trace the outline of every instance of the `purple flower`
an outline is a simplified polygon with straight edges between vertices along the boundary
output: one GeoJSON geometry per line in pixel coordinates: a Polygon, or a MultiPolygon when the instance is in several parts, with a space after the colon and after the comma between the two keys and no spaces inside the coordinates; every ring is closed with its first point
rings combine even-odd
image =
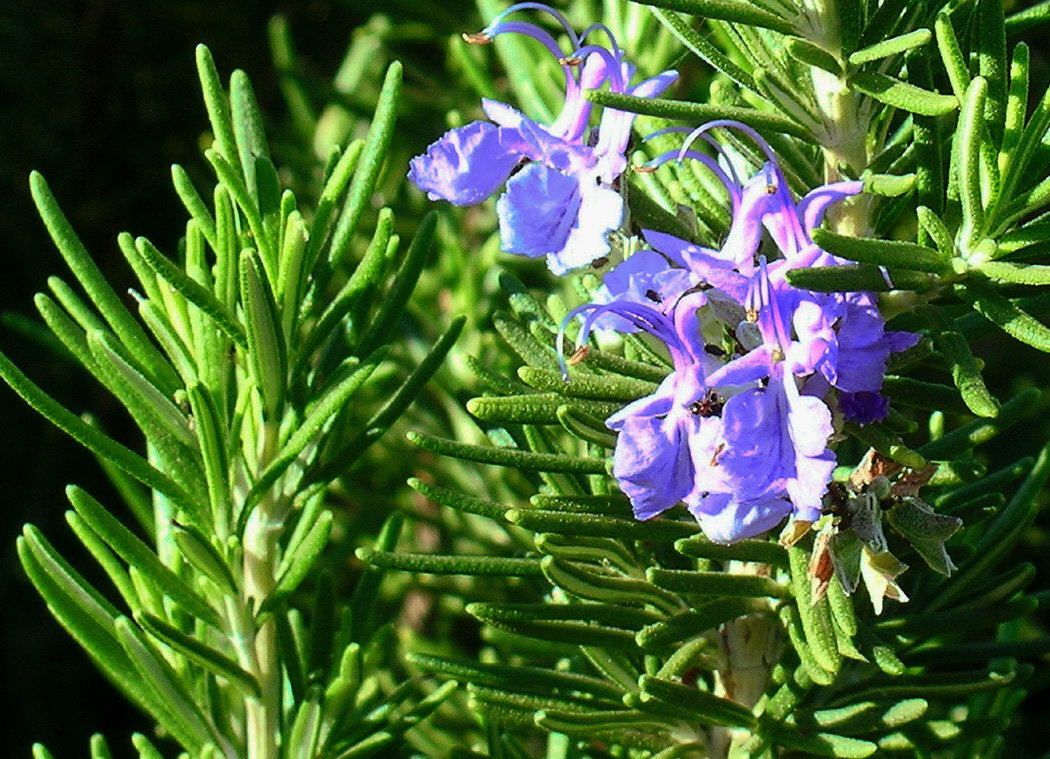
{"type": "Polygon", "coordinates": [[[718,402],[704,381],[705,369],[713,360],[705,353],[700,338],[697,311],[705,302],[703,293],[692,293],[681,300],[675,309],[673,321],[662,313],[644,304],[618,301],[603,305],[589,304],[570,313],[565,324],[581,312],[589,312],[581,328],[578,343],[585,344],[586,337],[598,319],[613,314],[636,325],[664,341],[672,357],[675,368],[653,393],[633,402],[605,421],[608,426],[619,433],[613,459],[613,473],[623,491],[631,501],[635,517],[649,519],[681,502],[696,488],[696,469],[693,450],[698,439],[711,436],[709,425],[720,425],[715,412],[718,402]]]}
{"type": "Polygon", "coordinates": [[[877,309],[874,296],[867,292],[820,294],[807,292],[796,309],[793,323],[796,334],[811,347],[810,363],[814,371],[819,372],[829,384],[846,393],[876,392],[881,388],[889,353],[906,350],[917,343],[919,335],[914,333],[885,331],[883,318],[877,309]]]}
{"type": "Polygon", "coordinates": [[[889,399],[878,392],[861,391],[856,393],[839,392],[839,406],[840,411],[847,420],[863,425],[882,420],[887,416],[889,408],[889,399]]]}
{"type": "MultiPolygon", "coordinates": [[[[716,175],[728,188],[735,208],[731,228],[719,252],[696,247],[666,234],[643,232],[654,248],[673,258],[681,258],[699,280],[705,281],[740,304],[754,274],[754,262],[764,227],[784,257],[769,266],[769,277],[787,301],[784,309],[801,345],[796,350],[796,357],[804,371],[818,371],[828,383],[843,392],[876,392],[880,388],[889,354],[913,346],[919,337],[912,333],[886,332],[872,293],[818,293],[788,287],[785,279],[787,271],[795,267],[836,265],[844,262],[817,247],[812,238],[812,230],[820,226],[829,207],[862,191],[861,181],[838,182],[816,188],[795,204],[771,149],[753,129],[731,122],[717,121],[695,129],[678,155],[700,156],[688,148],[691,142],[716,126],[731,127],[750,135],[769,159],[758,173],[742,187],[733,188],[733,181],[720,169],[716,175]]],[[[669,160],[673,153],[656,160],[669,160]]]]}
{"type": "Polygon", "coordinates": [[[799,384],[807,369],[802,345],[791,339],[786,313],[793,294],[773,288],[763,260],[749,293],[747,305],[749,316],[757,321],[763,344],[708,375],[707,382],[713,386],[752,384],[726,401],[722,416],[722,437],[715,454],[703,467],[698,466],[698,499],[686,501],[710,539],[727,543],[764,532],[789,514],[810,522],[819,518],[822,498],[836,461],[827,444],[832,431],[830,410],[819,397],[801,394],[799,384]]]}
{"type": "MultiPolygon", "coordinates": [[[[594,303],[599,304],[618,302],[629,302],[647,305],[667,315],[681,295],[694,284],[694,279],[687,269],[676,267],[663,256],[653,250],[643,249],[637,251],[605,274],[602,285],[595,294],[594,303]]],[[[632,322],[608,312],[595,320],[595,326],[600,329],[624,332],[636,332],[639,328],[632,322]]]]}
{"type": "Polygon", "coordinates": [[[605,108],[593,140],[587,141],[592,105],[584,97],[584,91],[608,84],[610,91],[655,98],[678,77],[672,70],[632,86],[633,66],[625,61],[611,33],[601,25],[593,25],[584,35],[601,31],[609,37],[610,48],[584,42],[559,12],[539,3],[522,3],[506,9],[481,34],[468,36],[470,41],[487,42],[504,33],[523,34],[541,42],[562,65],[566,90],[565,104],[556,120],[548,126],[537,123],[507,104],[483,101],[485,113],[495,123],[477,122],[452,130],[411,161],[408,177],[432,199],[445,199],[457,205],[471,205],[491,196],[506,182],[508,188],[496,203],[504,252],[531,257],[546,256],[549,268],[558,275],[585,265],[609,252],[608,234],[621,226],[624,203],[615,183],[626,166],[626,151],[634,114],[605,108]],[[541,10],[553,16],[563,28],[574,50],[566,57],[555,39],[544,28],[506,18],[523,9],[541,10]]]}
{"type": "Polygon", "coordinates": [[[581,182],[577,177],[557,171],[542,163],[531,163],[508,181],[506,190],[497,203],[503,251],[530,257],[547,256],[548,266],[554,274],[561,275],[572,269],[587,265],[596,258],[610,252],[606,235],[618,226],[623,213],[623,200],[618,192],[593,182],[581,182]]]}
{"type": "Polygon", "coordinates": [[[487,122],[475,121],[461,128],[452,130],[441,139],[429,146],[425,154],[412,160],[408,177],[433,200],[444,199],[461,206],[475,204],[489,197],[502,185],[525,154],[528,148],[517,131],[499,127],[487,122]],[[477,160],[474,156],[485,156],[487,160],[477,160]]]}
{"type": "MultiPolygon", "coordinates": [[[[714,122],[694,131],[678,155],[700,159],[724,185],[734,213],[728,234],[718,250],[705,248],[657,231],[642,230],[653,251],[638,251],[608,272],[594,302],[571,313],[588,312],[580,333],[582,342],[594,327],[647,332],[666,344],[675,368],[653,393],[630,404],[606,421],[618,434],[612,470],[638,518],[647,519],[683,501],[712,541],[727,543],[764,533],[789,516],[806,521],[817,521],[836,460],[829,444],[833,433],[831,405],[861,424],[885,417],[888,401],[879,393],[889,354],[914,345],[918,335],[887,331],[873,293],[816,293],[788,285],[786,274],[791,268],[842,263],[815,245],[811,236],[830,206],[861,191],[860,182],[841,182],[816,188],[796,203],[769,146],[750,128],[730,122],[714,122]],[[734,128],[752,137],[769,159],[751,179],[741,183],[732,167],[688,147],[698,136],[714,144],[707,132],[716,126],[734,128]],[[703,344],[702,333],[736,341],[734,357],[725,363],[715,357],[723,352],[703,344]],[[762,232],[766,230],[782,257],[767,265],[762,232]]],[[[565,216],[576,212],[565,202],[565,216]]]]}
{"type": "Polygon", "coordinates": [[[830,412],[820,399],[799,394],[793,378],[781,368],[774,371],[767,387],[747,389],[726,401],[722,416],[722,438],[716,444],[718,453],[703,467],[698,467],[698,487],[695,497],[687,499],[687,505],[708,537],[714,542],[727,543],[758,535],[770,529],[790,515],[812,522],[820,517],[821,499],[835,465],[834,454],[825,446],[832,429],[830,412]]]}
{"type": "Polygon", "coordinates": [[[737,302],[742,303],[746,295],[749,280],[747,276],[741,274],[734,261],[723,257],[721,252],[695,245],[669,234],[646,229],[642,231],[643,237],[654,249],[690,272],[694,281],[715,288],[737,302]]]}

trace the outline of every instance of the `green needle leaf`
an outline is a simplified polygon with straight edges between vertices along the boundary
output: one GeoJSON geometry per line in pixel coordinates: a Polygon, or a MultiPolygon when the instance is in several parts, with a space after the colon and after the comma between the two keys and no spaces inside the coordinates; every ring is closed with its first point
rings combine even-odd
{"type": "Polygon", "coordinates": [[[1029,50],[1026,44],[1020,43],[1015,46],[1009,69],[1009,80],[1004,119],[1004,127],[1000,155],[1000,165],[1008,165],[1012,159],[1020,140],[1024,127],[1028,101],[1029,79],[1029,50]]]}
{"type": "MultiPolygon", "coordinates": [[[[641,580],[610,574],[585,563],[560,560],[552,556],[545,556],[541,563],[544,574],[552,584],[579,598],[616,605],[638,606],[651,605],[663,613],[672,614],[682,611],[682,601],[674,594],[663,590],[641,580]]],[[[647,619],[646,624],[656,621],[660,616],[653,613],[653,618],[647,619]]]]}
{"type": "Polygon", "coordinates": [[[180,384],[177,376],[124,305],[101,271],[93,261],[62,212],[42,175],[34,171],[30,176],[30,185],[33,199],[55,245],[99,312],[130,352],[159,386],[172,393],[180,384]]]}
{"type": "Polygon", "coordinates": [[[848,423],[844,429],[857,438],[866,445],[873,448],[884,456],[903,465],[913,469],[920,470],[925,467],[926,461],[921,455],[904,445],[900,437],[882,425],[876,424],[870,424],[862,426],[848,423]]]}
{"type": "Polygon", "coordinates": [[[487,397],[473,398],[467,402],[466,407],[469,413],[481,420],[498,422],[502,424],[513,423],[554,424],[558,422],[558,409],[564,406],[604,419],[619,411],[622,404],[614,402],[607,402],[583,399],[568,400],[565,396],[550,393],[505,397],[487,397]]]}
{"type": "Polygon", "coordinates": [[[812,232],[813,240],[817,245],[830,253],[847,259],[879,266],[897,267],[934,273],[942,273],[948,270],[948,263],[938,251],[918,244],[900,241],[859,238],[841,235],[819,228],[812,232]]]}
{"type": "Polygon", "coordinates": [[[135,620],[141,627],[158,640],[210,672],[225,679],[237,687],[244,695],[255,698],[260,698],[260,689],[256,679],[242,668],[232,659],[182,632],[159,618],[143,612],[135,615],[135,620]]]}
{"type": "Polygon", "coordinates": [[[263,401],[265,418],[272,422],[279,420],[283,405],[287,374],[287,351],[275,300],[261,260],[253,250],[247,249],[240,254],[240,286],[247,330],[248,355],[263,401]]]}
{"type": "Polygon", "coordinates": [[[951,369],[953,380],[968,408],[979,416],[993,418],[999,414],[999,402],[992,396],[984,382],[978,365],[970,350],[967,339],[945,322],[932,334],[935,347],[943,356],[951,369]]]}
{"type": "Polygon", "coordinates": [[[126,605],[133,610],[140,608],[141,604],[137,589],[130,577],[129,573],[119,559],[88,525],[74,511],[66,511],[65,516],[67,523],[80,541],[88,550],[105,572],[120,594],[126,605]]]}
{"type": "Polygon", "coordinates": [[[703,572],[684,570],[674,570],[651,567],[645,572],[649,581],[667,590],[721,597],[761,597],[784,598],[789,596],[788,589],[771,578],[758,576],[735,575],[722,572],[703,572]]]}
{"type": "Polygon", "coordinates": [[[1008,283],[1037,286],[1050,285],[1050,266],[1044,265],[1022,265],[991,261],[981,264],[978,269],[981,273],[993,279],[1008,283]]]}
{"type": "Polygon", "coordinates": [[[196,189],[189,175],[180,164],[173,164],[171,168],[173,184],[177,193],[187,210],[198,223],[203,234],[213,249],[217,248],[217,242],[215,220],[196,189]]]}
{"type": "Polygon", "coordinates": [[[1050,16],[1050,0],[1043,0],[1005,18],[1005,29],[1008,34],[1015,35],[1027,29],[1045,22],[1050,16]]]}
{"type": "Polygon", "coordinates": [[[1003,405],[994,419],[980,419],[950,432],[920,447],[918,452],[929,460],[943,460],[959,454],[968,449],[990,440],[1003,431],[1042,409],[1044,405],[1040,391],[1034,387],[1019,393],[1003,405]]]}
{"type": "Polygon", "coordinates": [[[985,107],[984,118],[989,137],[997,147],[1002,143],[1004,121],[1007,102],[1007,48],[1004,25],[1004,4],[999,0],[978,0],[974,20],[974,28],[976,35],[977,68],[980,76],[985,79],[988,85],[988,96],[985,107]]]}
{"type": "Polygon", "coordinates": [[[153,691],[157,699],[164,704],[167,720],[160,721],[183,740],[189,737],[188,747],[195,751],[211,740],[215,732],[187,692],[178,677],[164,659],[157,654],[142,638],[136,626],[126,617],[120,617],[115,620],[117,639],[142,679],[153,691]]]}
{"type": "Polygon", "coordinates": [[[634,631],[621,627],[615,624],[625,618],[624,610],[602,604],[573,604],[569,605],[472,603],[466,606],[466,612],[485,623],[506,631],[543,640],[621,649],[635,649],[634,631]]]}
{"type": "Polygon", "coordinates": [[[0,376],[35,410],[99,457],[108,461],[140,482],[171,499],[174,505],[191,514],[197,512],[192,500],[180,486],[133,451],[116,442],[61,406],[32,382],[4,355],[0,352],[0,376]]]}
{"type": "Polygon", "coordinates": [[[414,478],[409,478],[408,485],[422,496],[446,507],[469,513],[477,514],[494,519],[502,519],[507,507],[503,504],[467,495],[414,478]]]}
{"type": "MultiPolygon", "coordinates": [[[[212,166],[220,183],[227,191],[247,220],[252,237],[261,248],[266,248],[277,244],[269,235],[264,225],[260,209],[245,184],[243,177],[238,171],[235,166],[214,149],[209,149],[204,152],[206,158],[212,166]]],[[[275,252],[267,256],[275,258],[275,252]]],[[[220,235],[219,240],[221,246],[223,241],[220,235]]]]}
{"type": "Polygon", "coordinates": [[[325,426],[332,418],[364,384],[386,356],[388,350],[385,345],[359,365],[348,366],[349,373],[335,384],[309,409],[306,417],[252,486],[245,500],[238,523],[244,524],[253,507],[297,458],[311,441],[316,440],[325,426]]]}
{"type": "Polygon", "coordinates": [[[485,556],[439,555],[371,550],[362,548],[357,550],[357,557],[373,566],[411,572],[438,574],[499,576],[542,576],[541,561],[537,558],[518,558],[485,556]]]}
{"type": "Polygon", "coordinates": [[[228,461],[226,448],[227,432],[222,424],[218,409],[211,393],[200,383],[188,387],[187,396],[193,417],[196,434],[199,444],[211,508],[212,524],[228,524],[231,511],[228,461]]]}
{"type": "Polygon", "coordinates": [[[90,743],[91,759],[113,759],[109,748],[103,736],[99,734],[95,734],[91,736],[90,743]]]}
{"type": "Polygon", "coordinates": [[[916,174],[897,175],[881,174],[870,174],[866,172],[862,177],[865,192],[885,197],[897,197],[908,193],[916,186],[916,174]]]}
{"type": "Polygon", "coordinates": [[[957,108],[958,102],[955,97],[941,94],[912,85],[881,73],[871,72],[857,72],[851,79],[852,85],[859,91],[885,104],[909,112],[929,116],[937,116],[946,114],[957,108]]]}
{"type": "Polygon", "coordinates": [[[493,687],[514,688],[560,692],[577,692],[588,693],[600,698],[618,700],[623,691],[605,680],[575,673],[537,667],[516,666],[478,662],[453,661],[410,651],[406,657],[409,661],[425,670],[456,679],[493,687]]]}
{"type": "Polygon", "coordinates": [[[273,590],[261,606],[260,612],[265,612],[291,594],[301,584],[315,564],[328,544],[332,526],[333,517],[331,512],[323,511],[311,526],[294,551],[286,554],[277,570],[277,582],[273,590]]]}
{"type": "Polygon", "coordinates": [[[1043,94],[1022,132],[1014,155],[1003,173],[1003,181],[998,205],[1003,206],[1014,201],[1014,195],[1018,187],[1031,179],[1030,172],[1030,164],[1050,126],[1050,87],[1043,94]]]}
{"type": "Polygon", "coordinates": [[[435,437],[416,432],[408,432],[408,439],[419,447],[432,452],[468,460],[531,471],[558,472],[584,474],[605,474],[606,465],[604,460],[560,454],[534,453],[517,449],[482,446],[461,443],[457,441],[435,437]]]}
{"type": "Polygon", "coordinates": [[[731,597],[713,600],[696,605],[694,609],[677,614],[667,619],[645,626],[636,636],[637,644],[646,651],[657,651],[694,638],[711,630],[718,629],[722,624],[757,610],[757,604],[764,603],[750,598],[735,598],[731,597]]]}
{"type": "Polygon", "coordinates": [[[814,602],[809,571],[809,553],[801,548],[793,546],[787,549],[791,573],[791,589],[794,595],[805,638],[808,643],[811,654],[816,664],[832,676],[836,676],[842,666],[843,658],[837,646],[829,604],[826,595],[814,602]]]}
{"type": "Polygon", "coordinates": [[[655,7],[652,12],[658,19],[686,48],[741,87],[757,93],[757,88],[750,74],[736,64],[710,41],[693,29],[691,25],[676,12],[655,7]]]}
{"type": "Polygon", "coordinates": [[[419,224],[402,263],[379,308],[369,321],[369,327],[355,347],[355,352],[359,355],[365,355],[389,339],[390,334],[399,319],[431,252],[437,221],[437,213],[432,211],[419,224]]]}
{"type": "Polygon", "coordinates": [[[970,84],[970,76],[968,66],[959,44],[947,12],[942,11],[937,14],[934,26],[938,46],[941,56],[946,68],[953,92],[958,99],[962,100],[970,84]]]}
{"type": "Polygon", "coordinates": [[[767,730],[776,742],[790,748],[817,756],[834,757],[838,759],[862,759],[873,755],[879,749],[878,745],[869,741],[824,732],[812,733],[804,732],[791,725],[769,722],[763,722],[763,729],[767,730]]]}
{"type": "Polygon", "coordinates": [[[940,218],[930,208],[920,205],[917,209],[917,217],[919,222],[936,246],[943,261],[950,261],[955,255],[955,245],[951,234],[940,218]]]}
{"type": "Polygon", "coordinates": [[[617,537],[656,540],[670,540],[695,534],[697,529],[695,524],[664,519],[643,521],[616,518],[605,515],[583,514],[529,508],[508,510],[504,516],[512,523],[535,532],[551,532],[569,535],[600,537],[617,537]]]}
{"type": "Polygon", "coordinates": [[[686,556],[724,561],[732,560],[763,563],[783,566],[787,566],[787,556],[783,547],[777,543],[759,539],[744,539],[728,545],[713,542],[701,533],[675,542],[675,549],[686,556]]]}
{"type": "Polygon", "coordinates": [[[966,91],[953,148],[955,152],[953,163],[958,169],[958,183],[962,208],[962,223],[959,233],[964,252],[974,246],[981,235],[984,227],[985,212],[981,186],[980,150],[983,137],[982,131],[984,123],[987,82],[981,77],[975,77],[966,91]]]}
{"type": "Polygon", "coordinates": [[[822,69],[837,76],[842,74],[842,67],[838,59],[832,54],[818,45],[806,39],[799,37],[788,37],[786,44],[787,53],[800,62],[807,65],[822,69]]]}
{"type": "Polygon", "coordinates": [[[196,49],[196,61],[204,99],[216,146],[220,155],[240,172],[239,156],[234,135],[233,122],[229,103],[210,50],[205,45],[198,45],[196,49]]]}
{"type": "Polygon", "coordinates": [[[343,260],[361,215],[371,196],[390,146],[402,88],[402,65],[395,60],[387,70],[374,114],[359,161],[355,159],[356,167],[346,203],[339,217],[332,239],[329,255],[329,266],[343,260]]]}
{"type": "MultiPolygon", "coordinates": [[[[164,714],[164,707],[139,675],[115,637],[116,610],[104,601],[105,609],[99,606],[94,590],[58,556],[36,528],[26,524],[23,535],[17,542],[19,558],[26,574],[46,602],[51,613],[91,657],[95,663],[117,687],[144,710],[158,714],[164,714]]],[[[183,737],[182,731],[175,731],[178,737],[183,737]]]]}
{"type": "Polygon", "coordinates": [[[755,4],[730,0],[637,0],[641,4],[707,18],[739,23],[749,26],[769,29],[786,34],[794,34],[796,30],[791,22],[782,16],[765,10],[755,4]]]}
{"type": "Polygon", "coordinates": [[[988,288],[972,283],[956,286],[957,292],[973,306],[980,314],[1015,338],[1044,352],[1050,353],[1050,328],[1040,322],[1006,298],[988,288]]]}
{"type": "Polygon", "coordinates": [[[588,413],[574,406],[564,405],[557,409],[556,415],[558,420],[565,429],[575,436],[590,443],[609,449],[615,448],[617,437],[609,431],[602,418],[588,413]]]}
{"type": "Polygon", "coordinates": [[[466,321],[466,316],[456,317],[402,384],[345,445],[314,475],[320,482],[337,476],[353,464],[370,445],[381,437],[419,395],[428,381],[438,370],[459,336],[466,321]]]}
{"type": "Polygon", "coordinates": [[[70,485],[67,489],[67,496],[77,513],[128,565],[137,569],[161,590],[164,594],[183,607],[185,611],[219,628],[221,623],[214,609],[200,597],[190,584],[162,563],[154,551],[109,513],[101,504],[80,488],[70,485]]]}
{"type": "Polygon", "coordinates": [[[851,291],[863,290],[881,292],[899,289],[906,290],[925,291],[930,285],[929,275],[920,272],[903,270],[893,270],[885,272],[876,266],[863,264],[811,267],[788,270],[786,275],[789,283],[796,287],[822,292],[851,291]]]}
{"type": "Polygon", "coordinates": [[[230,76],[230,96],[232,124],[234,137],[245,186],[264,215],[270,210],[263,201],[263,194],[261,190],[262,178],[257,175],[258,159],[269,160],[269,151],[262,124],[263,120],[248,77],[244,71],[237,69],[230,76]]]}
{"type": "Polygon", "coordinates": [[[751,108],[733,106],[711,105],[657,98],[646,98],[600,90],[587,90],[585,95],[589,101],[610,108],[671,120],[682,120],[692,123],[702,123],[707,121],[725,119],[740,121],[761,131],[787,134],[805,139],[810,139],[810,133],[796,122],[778,114],[764,112],[751,108]]]}
{"type": "Polygon", "coordinates": [[[856,66],[912,50],[925,45],[930,41],[932,35],[929,29],[919,29],[909,33],[887,39],[864,48],[853,53],[849,56],[848,60],[851,65],[856,66]]]}
{"type": "Polygon", "coordinates": [[[702,723],[753,730],[757,725],[757,720],[749,709],[728,699],[718,697],[693,687],[647,675],[643,675],[639,683],[642,691],[641,695],[643,702],[649,699],[655,699],[692,714],[702,723]]]}
{"type": "Polygon", "coordinates": [[[352,311],[365,296],[380,287],[392,236],[393,214],[388,208],[380,209],[371,242],[361,260],[348,280],[331,300],[315,324],[311,326],[301,346],[295,347],[297,358],[293,375],[298,376],[305,372],[308,361],[320,345],[331,336],[345,316],[352,311]]]}
{"type": "Polygon", "coordinates": [[[92,332],[87,334],[87,343],[95,358],[96,364],[112,383],[120,387],[118,395],[136,414],[137,421],[147,416],[154,430],[144,426],[144,431],[151,440],[155,438],[157,428],[164,434],[168,435],[189,451],[196,452],[197,439],[185,415],[166,395],[123,359],[114,346],[112,336],[103,332],[92,332]]]}

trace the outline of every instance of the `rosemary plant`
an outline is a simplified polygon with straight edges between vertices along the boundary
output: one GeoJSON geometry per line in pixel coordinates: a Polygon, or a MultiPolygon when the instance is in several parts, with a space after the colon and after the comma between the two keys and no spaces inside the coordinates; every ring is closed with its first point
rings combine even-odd
{"type": "MultiPolygon", "coordinates": [[[[48,230],[84,294],[56,277],[35,302],[46,324],[73,358],[124,405],[145,437],[145,450],[137,453],[56,402],[2,356],[1,375],[30,405],[98,456],[127,503],[110,509],[71,484],[67,521],[113,585],[104,591],[91,585],[29,524],[17,544],[22,566],[58,620],[126,696],[156,721],[158,738],[133,737],[140,756],[153,757],[174,744],[191,757],[365,757],[382,750],[441,703],[452,687],[394,682],[389,629],[375,613],[379,575],[365,571],[349,598],[337,597],[323,557],[334,535],[354,526],[347,515],[335,513],[332,487],[404,411],[452,345],[463,323],[457,319],[407,375],[401,369],[406,357],[393,345],[398,319],[429,256],[435,220],[425,220],[403,254],[390,209],[382,209],[368,232],[361,223],[388,152],[401,90],[401,67],[388,67],[368,135],[329,151],[317,204],[305,207],[282,184],[262,131],[262,120],[247,76],[238,70],[225,91],[208,49],[200,47],[196,58],[214,142],[205,154],[217,181],[202,195],[181,166],[173,166],[174,186],[190,217],[174,260],[145,238],[119,237],[120,248],[138,280],[135,318],[96,267],[67,222],[42,175],[31,176],[32,195],[48,230]]],[[[376,540],[392,547],[399,523],[392,517],[376,540]]],[[[105,739],[95,736],[91,755],[109,757],[105,739]]]]}
{"type": "MultiPolygon", "coordinates": [[[[175,255],[124,234],[119,246],[138,279],[137,320],[91,262],[40,175],[31,179],[38,210],[86,297],[56,278],[36,304],[60,344],[125,406],[147,441],[137,453],[59,405],[1,356],[2,377],[29,403],[102,460],[127,504],[111,509],[71,485],[68,522],[113,586],[94,588],[30,525],[17,544],[24,569],[54,614],[116,686],[157,723],[157,735],[132,738],[140,757],[368,757],[630,759],[902,756],[965,759],[1031,754],[1035,695],[1048,683],[1042,509],[1050,466],[1050,401],[1034,358],[1050,351],[1047,317],[1050,100],[1020,34],[1050,17],[1047,1],[1007,16],[1002,0],[579,0],[564,8],[477,0],[485,25],[448,42],[448,85],[420,64],[403,94],[421,108],[449,107],[446,132],[413,160],[393,131],[402,71],[376,55],[385,39],[433,39],[410,21],[376,16],[355,36],[332,88],[340,103],[317,104],[281,18],[269,30],[295,137],[294,166],[278,172],[247,77],[235,72],[226,91],[205,48],[197,57],[214,144],[205,154],[217,181],[205,194],[176,166],[173,183],[190,217],[175,255]],[[365,468],[411,473],[407,490],[375,504],[365,468]],[[356,141],[350,111],[379,100],[366,137],[356,141]],[[415,232],[403,257],[392,210],[369,207],[381,196],[415,232]],[[410,456],[382,435],[398,420],[413,446],[410,456]],[[398,189],[405,162],[409,180],[430,197],[398,189]],[[460,312],[441,333],[435,314],[460,312]]],[[[104,738],[95,736],[92,759],[111,756],[104,738]]]]}

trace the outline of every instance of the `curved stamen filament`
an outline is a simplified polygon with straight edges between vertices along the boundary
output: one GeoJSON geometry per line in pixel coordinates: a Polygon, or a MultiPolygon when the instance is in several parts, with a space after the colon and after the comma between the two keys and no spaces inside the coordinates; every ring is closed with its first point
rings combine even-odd
{"type": "MultiPolygon", "coordinates": [[[[561,113],[554,123],[560,123],[570,105],[578,101],[580,93],[580,86],[561,48],[552,35],[534,24],[518,21],[502,21],[493,23],[483,32],[490,40],[502,34],[511,33],[518,33],[532,38],[540,42],[558,61],[561,66],[565,82],[566,95],[565,104],[561,113]]],[[[511,8],[534,7],[546,8],[540,4],[528,3],[511,8]]],[[[568,27],[570,38],[574,45],[579,43],[573,31],[568,27]]],[[[500,15],[505,16],[507,11],[500,15]]]]}
{"type": "Polygon", "coordinates": [[[630,322],[661,340],[666,344],[677,367],[688,360],[689,350],[679,336],[674,324],[661,312],[639,303],[615,301],[607,304],[585,304],[571,311],[562,321],[556,341],[559,365],[563,379],[568,382],[568,371],[564,355],[564,341],[565,331],[570,321],[582,313],[587,313],[576,340],[577,345],[584,347],[597,319],[606,314],[613,314],[630,322]]]}
{"type": "Polygon", "coordinates": [[[573,57],[585,61],[590,54],[598,54],[605,63],[611,91],[620,94],[625,92],[626,84],[623,79],[622,64],[622,59],[618,51],[614,52],[597,45],[584,45],[574,49],[573,57]]]}
{"type": "Polygon", "coordinates": [[[740,186],[728,176],[715,159],[702,153],[690,150],[683,152],[679,150],[672,150],[657,156],[644,164],[643,170],[652,170],[670,161],[680,161],[684,158],[690,158],[701,163],[713,173],[720,182],[724,185],[735,208],[739,204],[741,193],[740,186]]]}
{"type": "Polygon", "coordinates": [[[594,23],[583,31],[579,36],[580,42],[584,40],[594,32],[603,33],[607,38],[613,51],[619,56],[620,52],[620,48],[616,39],[611,30],[605,25],[601,23],[594,23]]]}
{"type": "MultiPolygon", "coordinates": [[[[545,30],[533,24],[519,21],[506,21],[498,24],[494,24],[487,28],[484,33],[488,38],[493,39],[500,35],[508,33],[516,33],[533,38],[542,43],[555,58],[560,62],[564,60],[565,54],[552,35],[545,30]]],[[[568,67],[563,63],[563,67],[568,71],[568,67]]]]}
{"type": "Polygon", "coordinates": [[[776,156],[769,145],[756,130],[742,123],[727,119],[721,119],[708,122],[696,128],[686,139],[683,149],[687,149],[693,141],[712,129],[720,127],[734,129],[743,133],[750,137],[772,163],[777,164],[776,156]]]}
{"type": "Polygon", "coordinates": [[[559,11],[546,4],[534,2],[523,2],[515,4],[498,14],[483,32],[490,36],[494,27],[500,24],[505,17],[520,10],[536,10],[547,14],[554,18],[563,29],[570,40],[574,49],[580,45],[581,38],[577,36],[573,27],[559,11]]]}

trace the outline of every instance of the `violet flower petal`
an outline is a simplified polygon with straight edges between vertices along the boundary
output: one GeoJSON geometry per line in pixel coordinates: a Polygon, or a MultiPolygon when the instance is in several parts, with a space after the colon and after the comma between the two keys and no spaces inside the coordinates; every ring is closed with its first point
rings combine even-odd
{"type": "Polygon", "coordinates": [[[548,266],[554,274],[561,275],[571,270],[584,266],[609,253],[610,248],[607,235],[618,228],[623,218],[623,197],[615,190],[590,184],[584,179],[580,186],[581,198],[576,217],[570,225],[568,235],[562,247],[550,253],[547,258],[548,266]]]}
{"type": "Polygon", "coordinates": [[[411,159],[408,178],[433,200],[443,199],[460,206],[475,204],[492,195],[507,179],[527,148],[516,131],[498,127],[486,122],[476,121],[449,132],[428,147],[425,154],[411,159]]]}
{"type": "Polygon", "coordinates": [[[862,426],[874,422],[880,421],[887,416],[889,408],[889,399],[878,392],[868,391],[863,391],[855,393],[840,392],[838,408],[845,418],[862,426]]]}
{"type": "MultiPolygon", "coordinates": [[[[601,304],[616,301],[627,301],[646,304],[667,312],[680,295],[693,285],[690,273],[686,269],[672,268],[667,259],[655,251],[644,249],[634,253],[605,274],[602,285],[595,294],[593,302],[601,304]]],[[[595,326],[600,329],[617,331],[627,333],[641,329],[630,321],[609,313],[595,321],[595,326]]]]}
{"type": "Polygon", "coordinates": [[[531,163],[509,180],[505,193],[497,201],[497,208],[503,251],[534,258],[559,251],[566,245],[570,230],[577,219],[581,203],[580,186],[575,178],[554,170],[543,164],[531,163]]]}
{"type": "Polygon", "coordinates": [[[692,487],[692,464],[684,438],[686,433],[671,420],[636,416],[626,420],[618,438],[613,460],[613,472],[621,488],[631,501],[635,516],[640,519],[648,519],[672,507],[683,499],[692,487]]]}
{"type": "Polygon", "coordinates": [[[633,401],[611,416],[605,422],[607,427],[615,431],[620,431],[631,417],[658,417],[665,416],[671,412],[674,402],[674,390],[677,379],[676,374],[668,375],[653,393],[633,401]]]}
{"type": "Polygon", "coordinates": [[[729,544],[748,538],[759,536],[773,528],[792,512],[792,505],[786,498],[775,496],[756,501],[742,501],[724,493],[711,493],[697,505],[689,504],[689,509],[697,519],[706,537],[714,543],[729,544]]]}

